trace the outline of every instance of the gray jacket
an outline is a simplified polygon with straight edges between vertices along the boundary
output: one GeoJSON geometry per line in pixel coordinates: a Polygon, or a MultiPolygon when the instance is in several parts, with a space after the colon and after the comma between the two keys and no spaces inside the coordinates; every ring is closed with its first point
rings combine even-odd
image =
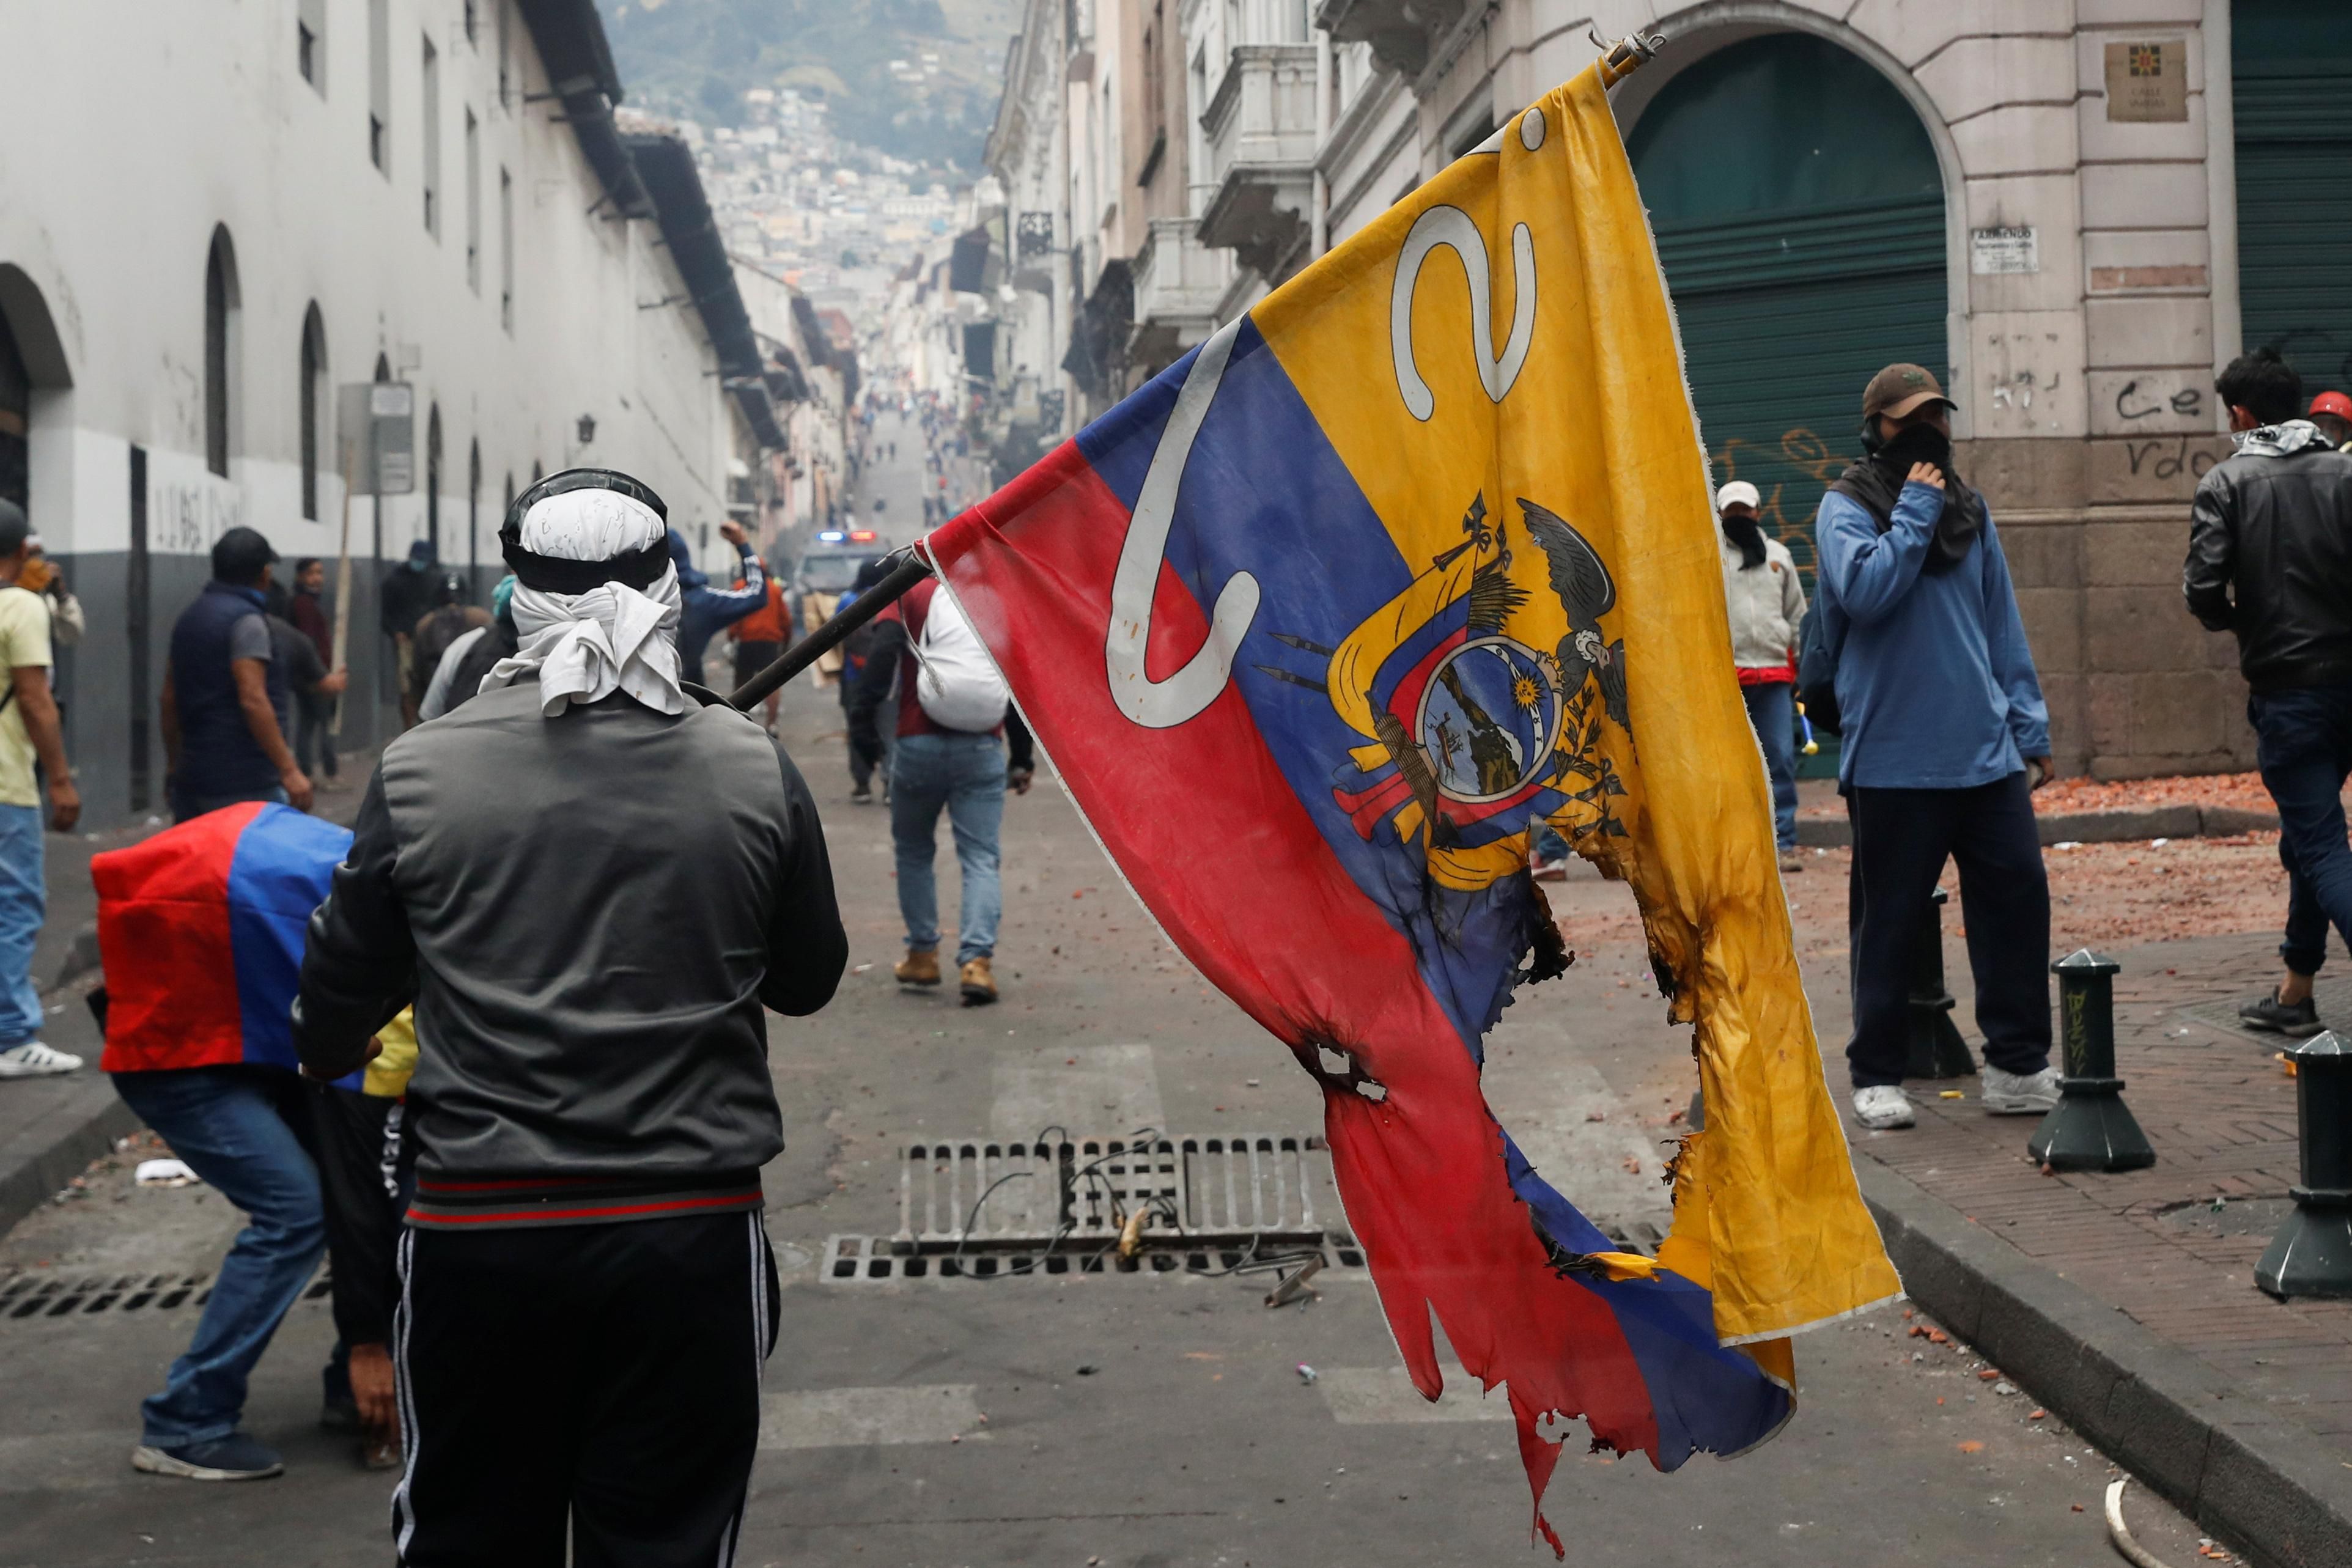
{"type": "Polygon", "coordinates": [[[670,1186],[754,1171],[782,1149],[780,1113],[766,1063],[765,1009],[805,1016],[831,999],[847,958],[823,834],[806,787],[783,750],[753,722],[722,705],[665,716],[622,695],[543,719],[535,680],[488,692],[388,746],[361,806],[350,856],[310,924],[295,1018],[296,1046],[306,1067],[330,1077],[357,1066],[369,1037],[413,995],[421,1056],[409,1091],[423,1177],[610,1177],[670,1186]]]}

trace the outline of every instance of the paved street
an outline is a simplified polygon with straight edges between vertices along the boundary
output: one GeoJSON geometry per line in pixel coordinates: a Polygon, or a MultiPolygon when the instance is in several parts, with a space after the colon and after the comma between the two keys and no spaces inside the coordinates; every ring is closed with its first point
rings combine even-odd
{"type": "MultiPolygon", "coordinates": [[[[1195,1280],[1188,1272],[834,1282],[817,1266],[831,1239],[898,1228],[901,1145],[917,1140],[1027,1136],[1055,1122],[1084,1136],[1158,1125],[1178,1134],[1313,1134],[1319,1124],[1314,1084],[1160,942],[1055,789],[1008,802],[1003,1003],[990,1009],[898,991],[887,974],[898,951],[886,814],[852,806],[830,694],[796,690],[785,708],[788,742],[817,789],[853,942],[852,970],[835,1006],[805,1024],[772,1019],[772,1056],[793,1146],[769,1173],[769,1228],[789,1268],[744,1562],[800,1564],[1466,1563],[1537,1560],[1508,1419],[1457,1382],[1433,1409],[1408,1389],[1361,1272],[1332,1267],[1308,1303],[1269,1312],[1266,1274],[1195,1280]]],[[[1580,1561],[1608,1563],[2086,1563],[2105,1554],[2098,1511],[2109,1465],[2022,1396],[1997,1396],[1964,1347],[1912,1338],[1891,1311],[1801,1342],[1802,1406],[1782,1436],[1753,1455],[1659,1477],[1643,1461],[1570,1455],[1551,1489],[1549,1514],[1580,1561]]],[[[187,1306],[0,1323],[0,1564],[384,1563],[386,1476],[356,1470],[346,1441],[316,1433],[317,1370],[332,1336],[323,1300],[299,1306],[259,1373],[249,1424],[289,1458],[285,1479],[247,1487],[204,1487],[131,1473],[137,1407],[194,1321],[187,1306]]],[[[1679,1040],[1655,1026],[1656,1004],[1608,952],[1524,997],[1495,1037],[1489,1093],[1537,1160],[1600,1216],[1659,1222],[1658,1154],[1689,1082],[1679,1040]]],[[[131,1189],[121,1160],[77,1200],[46,1208],[0,1241],[0,1271],[175,1276],[209,1270],[236,1221],[208,1192],[131,1189]]],[[[2135,1529],[2176,1564],[2193,1553],[2197,1532],[2148,1496],[2134,1494],[2135,1529]]],[[[1626,898],[1599,883],[1571,884],[1585,901],[1626,898]]]]}

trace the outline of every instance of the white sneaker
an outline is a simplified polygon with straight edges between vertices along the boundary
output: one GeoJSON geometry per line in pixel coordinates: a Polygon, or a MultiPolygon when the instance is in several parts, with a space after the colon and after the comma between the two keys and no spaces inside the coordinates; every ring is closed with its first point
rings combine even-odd
{"type": "Polygon", "coordinates": [[[2048,1067],[2032,1075],[2011,1074],[1987,1062],[1980,1069],[1980,1098],[1986,1112],[1992,1114],[2036,1114],[2045,1113],[2056,1105],[2061,1096],[2060,1075],[2055,1067],[2048,1067]]]}
{"type": "Polygon", "coordinates": [[[1874,1085],[1856,1090],[1852,1102],[1857,1122],[1870,1130],[1889,1130],[1910,1127],[1915,1124],[1916,1115],[1912,1102],[1902,1088],[1893,1085],[1874,1085]]]}
{"type": "Polygon", "coordinates": [[[80,1056],[58,1051],[37,1040],[0,1052],[0,1079],[17,1078],[60,1074],[79,1070],[85,1063],[80,1056]]]}

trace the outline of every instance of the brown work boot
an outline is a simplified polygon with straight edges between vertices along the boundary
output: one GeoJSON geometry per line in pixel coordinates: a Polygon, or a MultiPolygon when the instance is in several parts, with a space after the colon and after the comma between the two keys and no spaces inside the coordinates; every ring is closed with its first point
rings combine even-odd
{"type": "Polygon", "coordinates": [[[992,977],[991,959],[985,956],[968,960],[961,966],[960,983],[963,1006],[976,1006],[992,1003],[998,999],[998,990],[992,977]]]}
{"type": "Polygon", "coordinates": [[[893,975],[901,985],[930,987],[940,985],[941,977],[938,955],[935,949],[910,949],[903,961],[894,966],[893,975]]]}

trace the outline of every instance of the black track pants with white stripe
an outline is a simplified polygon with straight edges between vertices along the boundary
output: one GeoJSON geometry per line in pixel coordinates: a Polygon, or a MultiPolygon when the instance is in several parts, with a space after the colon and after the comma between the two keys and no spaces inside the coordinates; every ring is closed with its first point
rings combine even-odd
{"type": "Polygon", "coordinates": [[[730,1563],[759,1432],[761,1373],[774,1339],[778,1279],[757,1213],[470,1233],[415,1228],[404,1234],[395,1350],[407,1462],[393,1504],[399,1563],[419,1568],[561,1568],[568,1532],[579,1568],[724,1568],[730,1563]]]}

